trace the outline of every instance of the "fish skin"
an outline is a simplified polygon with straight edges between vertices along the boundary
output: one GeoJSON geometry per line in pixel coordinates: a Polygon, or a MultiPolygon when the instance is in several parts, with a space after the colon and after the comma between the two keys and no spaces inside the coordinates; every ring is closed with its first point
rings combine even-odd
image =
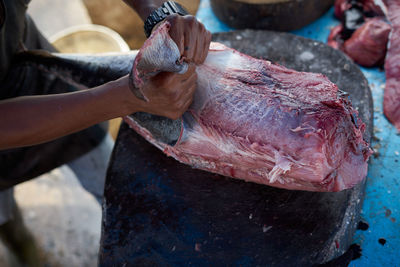
{"type": "MultiPolygon", "coordinates": [[[[299,72],[275,65],[268,61],[253,58],[218,43],[211,43],[209,53],[205,62],[197,67],[198,83],[193,103],[180,121],[181,130],[177,142],[172,146],[154,137],[152,133],[131,116],[123,118],[131,127],[166,154],[183,163],[188,164],[196,168],[248,181],[293,190],[322,191],[338,191],[353,187],[365,178],[368,166],[367,162],[372,150],[362,138],[366,127],[357,116],[357,112],[352,108],[350,101],[342,97],[336,85],[329,81],[327,77],[321,74],[299,72]]],[[[134,79],[146,80],[149,73],[139,67],[142,57],[136,57],[134,65],[134,79]]],[[[168,38],[168,25],[163,24],[152,34],[168,38]]],[[[153,39],[149,38],[145,44],[145,49],[151,48],[153,39]]],[[[177,61],[175,57],[168,57],[163,60],[177,61]]],[[[149,69],[155,70],[158,66],[153,66],[149,69]]],[[[160,47],[153,50],[159,51],[160,47]]]]}

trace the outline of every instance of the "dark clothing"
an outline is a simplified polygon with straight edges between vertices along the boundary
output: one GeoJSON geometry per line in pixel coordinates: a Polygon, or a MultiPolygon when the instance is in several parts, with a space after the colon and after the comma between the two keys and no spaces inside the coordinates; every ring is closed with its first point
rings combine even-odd
{"type": "Polygon", "coordinates": [[[4,4],[2,0],[0,0],[0,29],[1,29],[5,21],[5,8],[4,4]]]}
{"type": "Polygon", "coordinates": [[[26,13],[27,5],[30,0],[0,0],[0,14],[1,18],[0,21],[2,21],[0,32],[0,81],[4,79],[11,62],[13,55],[18,52],[22,48],[22,44],[27,31],[25,27],[26,13]]]}
{"type": "MultiPolygon", "coordinates": [[[[16,64],[11,60],[15,54],[25,49],[42,49],[55,51],[40,33],[31,19],[26,14],[27,3],[31,0],[0,0],[0,26],[3,19],[0,31],[0,99],[12,98],[17,96],[32,95],[55,94],[76,91],[76,88],[52,74],[43,71],[32,65],[21,63],[16,64]]],[[[98,145],[106,135],[106,126],[96,125],[80,132],[43,144],[27,147],[0,151],[0,190],[4,190],[24,181],[34,178],[74,159],[86,153],[98,145]]],[[[25,110],[26,116],[29,116],[29,110],[25,110]]]]}

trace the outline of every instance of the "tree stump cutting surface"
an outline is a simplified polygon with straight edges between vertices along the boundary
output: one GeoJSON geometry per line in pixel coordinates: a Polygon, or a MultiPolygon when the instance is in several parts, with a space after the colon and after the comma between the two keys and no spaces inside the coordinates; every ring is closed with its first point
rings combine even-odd
{"type": "MultiPolygon", "coordinates": [[[[341,255],[349,246],[358,221],[364,194],[365,181],[352,189],[334,193],[321,193],[284,190],[242,181],[191,168],[166,156],[123,123],[116,142],[107,175],[103,208],[102,236],[99,260],[100,266],[222,266],[308,266],[325,262],[341,255]]],[[[215,34],[214,39],[247,54],[260,58],[265,58],[288,67],[303,71],[319,72],[326,75],[344,91],[348,92],[363,121],[368,125],[365,137],[369,142],[372,130],[372,98],[367,82],[358,67],[340,52],[318,42],[285,33],[247,30],[215,34]]]]}

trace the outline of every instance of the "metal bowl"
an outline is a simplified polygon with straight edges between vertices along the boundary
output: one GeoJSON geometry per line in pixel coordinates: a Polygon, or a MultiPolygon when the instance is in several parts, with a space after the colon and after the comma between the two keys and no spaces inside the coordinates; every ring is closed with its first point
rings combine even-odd
{"type": "Polygon", "coordinates": [[[70,27],[57,33],[49,38],[51,43],[62,53],[96,53],[119,52],[126,52],[130,50],[127,44],[118,33],[104,26],[91,24],[87,24],[70,27]]]}

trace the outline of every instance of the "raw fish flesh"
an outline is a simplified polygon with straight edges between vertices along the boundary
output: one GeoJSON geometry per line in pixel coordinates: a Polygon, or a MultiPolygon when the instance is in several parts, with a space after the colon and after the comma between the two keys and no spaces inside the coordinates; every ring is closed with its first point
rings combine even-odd
{"type": "MultiPolygon", "coordinates": [[[[181,162],[200,169],[248,181],[287,189],[315,191],[339,191],[352,187],[364,179],[367,173],[367,161],[372,152],[362,137],[366,127],[357,116],[345,94],[323,74],[299,72],[277,65],[265,60],[253,58],[219,43],[211,43],[209,53],[205,62],[197,67],[198,83],[193,103],[180,120],[169,123],[159,118],[161,127],[149,130],[146,123],[148,114],[134,114],[125,118],[126,122],[140,134],[166,154],[181,162]],[[168,124],[178,125],[178,129],[169,129],[168,124]],[[159,133],[167,130],[167,134],[159,133]]],[[[142,100],[147,98],[140,89],[149,77],[161,71],[183,72],[186,64],[181,62],[178,48],[168,34],[169,24],[165,23],[157,29],[145,43],[135,60],[131,75],[137,95],[142,95],[142,100]]]]}
{"type": "Polygon", "coordinates": [[[383,65],[387,49],[386,49],[391,28],[389,24],[385,22],[380,18],[372,18],[367,21],[359,28],[358,28],[350,38],[344,42],[343,50],[347,54],[357,63],[363,66],[369,67],[383,65]]]}
{"type": "Polygon", "coordinates": [[[345,0],[335,0],[335,16],[342,20],[342,24],[333,28],[328,38],[328,44],[332,47],[343,51],[356,62],[361,65],[367,67],[384,65],[386,76],[386,84],[384,94],[383,110],[386,117],[397,129],[400,133],[400,0],[361,0],[357,1],[345,0]],[[346,29],[346,25],[355,26],[355,29],[346,29]],[[355,21],[364,23],[352,23],[355,21]],[[353,15],[358,13],[359,17],[353,15]]]}
{"type": "Polygon", "coordinates": [[[396,0],[384,0],[387,8],[387,17],[391,23],[392,28],[388,50],[385,62],[386,81],[386,85],[384,93],[384,101],[383,106],[385,115],[392,124],[400,131],[400,1],[396,0]]]}

